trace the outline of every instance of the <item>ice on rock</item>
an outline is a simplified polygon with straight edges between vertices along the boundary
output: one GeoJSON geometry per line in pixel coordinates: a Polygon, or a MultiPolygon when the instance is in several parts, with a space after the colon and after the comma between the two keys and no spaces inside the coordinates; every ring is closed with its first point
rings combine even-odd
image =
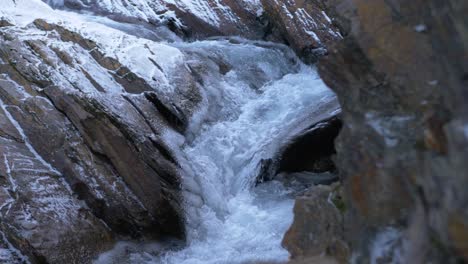
{"type": "MultiPolygon", "coordinates": [[[[197,77],[194,85],[202,97],[190,117],[186,137],[171,130],[165,131],[162,136],[174,153],[183,173],[182,177],[184,201],[188,233],[188,246],[180,250],[157,254],[148,247],[118,244],[115,251],[103,254],[95,263],[121,263],[216,264],[227,263],[231,264],[260,261],[286,261],[290,255],[281,246],[282,237],[292,221],[293,199],[282,185],[271,183],[258,188],[253,188],[261,160],[271,158],[289,137],[307,128],[312,119],[323,111],[330,113],[338,109],[327,109],[329,105],[337,106],[335,96],[320,79],[314,68],[302,64],[290,49],[282,45],[236,38],[226,39],[216,39],[187,43],[179,41],[157,42],[158,37],[129,34],[129,26],[84,14],[75,14],[65,11],[55,10],[39,0],[8,0],[3,10],[13,13],[20,26],[25,26],[37,18],[44,18],[84,37],[95,42],[100,52],[115,59],[149,84],[158,94],[173,98],[190,86],[185,81],[197,77]],[[131,248],[131,255],[122,253],[127,246],[131,248]],[[192,76],[186,80],[184,73],[192,76]]],[[[77,88],[88,96],[97,98],[111,110],[133,118],[132,113],[123,113],[121,95],[128,96],[121,85],[116,82],[107,71],[97,66],[89,52],[78,45],[49,38],[41,32],[34,36],[32,28],[28,28],[25,37],[43,40],[49,46],[75,54],[74,65],[81,68],[63,67],[49,77],[56,83],[61,83],[65,87],[77,88]],[[94,84],[86,76],[85,71],[103,91],[93,89],[94,84]]],[[[126,12],[138,13],[142,19],[156,19],[155,10],[160,1],[132,1],[133,5],[125,5],[123,0],[110,1],[106,0],[98,4],[126,12]]],[[[167,1],[190,10],[214,24],[218,23],[218,18],[203,0],[167,1]]],[[[37,201],[45,206],[40,210],[53,211],[66,215],[65,211],[77,205],[68,200],[44,196],[37,201]]],[[[29,184],[40,194],[44,185],[52,191],[58,187],[51,184],[45,185],[39,176],[29,184]]],[[[44,168],[50,171],[55,170],[37,155],[33,148],[28,148],[35,161],[42,163],[44,168]]],[[[259,11],[259,0],[243,0],[259,11]]],[[[27,139],[18,124],[9,116],[12,121],[27,144],[27,139]]],[[[48,1],[53,6],[60,6],[63,1],[48,1]]],[[[227,7],[220,6],[225,13],[231,12],[227,7]]],[[[8,113],[8,108],[2,103],[1,108],[8,113]]],[[[308,14],[298,12],[304,20],[308,14]]],[[[6,161],[9,165],[12,161],[9,156],[6,161]]],[[[27,165],[19,159],[15,161],[27,165]]]]}

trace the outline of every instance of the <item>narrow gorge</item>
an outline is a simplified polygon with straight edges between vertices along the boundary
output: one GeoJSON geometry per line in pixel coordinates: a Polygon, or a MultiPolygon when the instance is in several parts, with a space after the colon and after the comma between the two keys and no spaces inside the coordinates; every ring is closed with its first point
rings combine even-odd
{"type": "Polygon", "coordinates": [[[0,263],[190,264],[351,263],[463,263],[468,260],[468,172],[464,161],[468,154],[468,122],[466,114],[468,59],[468,5],[463,1],[337,0],[1,0],[0,15],[0,263]]]}

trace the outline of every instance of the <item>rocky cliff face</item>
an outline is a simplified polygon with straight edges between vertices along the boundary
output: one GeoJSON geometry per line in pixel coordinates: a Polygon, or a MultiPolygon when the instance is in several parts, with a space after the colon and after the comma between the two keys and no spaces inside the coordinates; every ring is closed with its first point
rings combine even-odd
{"type": "Polygon", "coordinates": [[[467,186],[468,178],[466,163],[468,140],[467,121],[468,23],[466,15],[468,4],[464,1],[387,1],[335,0],[326,3],[346,38],[329,49],[330,53],[319,62],[319,70],[324,81],[336,92],[343,108],[344,127],[337,141],[337,164],[345,191],[345,234],[352,248],[361,252],[354,257],[357,262],[362,263],[373,260],[402,263],[425,263],[429,261],[447,263],[468,258],[467,186]],[[377,254],[368,247],[369,243],[378,243],[379,234],[385,226],[393,226],[400,230],[396,236],[389,235],[390,252],[377,254]]]}
{"type": "Polygon", "coordinates": [[[331,19],[325,12],[326,7],[321,0],[292,0],[288,1],[270,0],[261,0],[265,11],[265,16],[269,22],[271,28],[267,33],[272,33],[266,36],[271,39],[282,39],[292,47],[306,61],[310,63],[314,62],[321,56],[326,54],[328,45],[334,41],[341,39],[341,36],[337,27],[333,24],[331,19]]]}

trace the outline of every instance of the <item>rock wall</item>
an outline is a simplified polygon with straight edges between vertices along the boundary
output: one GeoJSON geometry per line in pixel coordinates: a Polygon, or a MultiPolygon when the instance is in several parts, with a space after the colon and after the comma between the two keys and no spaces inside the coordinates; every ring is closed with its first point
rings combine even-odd
{"type": "Polygon", "coordinates": [[[468,193],[466,189],[468,181],[468,169],[466,163],[468,156],[468,111],[468,77],[468,20],[466,16],[468,5],[466,1],[452,0],[407,1],[399,0],[330,0],[325,2],[334,21],[342,31],[345,38],[328,49],[330,54],[322,59],[318,66],[322,78],[337,94],[343,109],[343,128],[336,142],[337,150],[336,163],[343,183],[346,209],[344,227],[346,238],[355,252],[358,263],[364,263],[375,260],[384,262],[419,263],[435,262],[448,263],[468,258],[468,193]],[[369,248],[380,231],[388,225],[402,230],[392,253],[375,257],[369,248]]]}
{"type": "Polygon", "coordinates": [[[257,37],[262,35],[262,25],[256,20],[262,11],[262,7],[258,0],[182,0],[178,1],[164,0],[149,1],[143,0],[119,0],[110,2],[106,1],[86,0],[64,0],[60,1],[48,0],[43,1],[57,8],[67,8],[75,10],[85,10],[117,20],[132,23],[147,23],[153,25],[161,25],[166,24],[170,26],[172,30],[188,37],[192,37],[201,38],[209,36],[224,35],[240,35],[252,38],[257,37]]]}
{"type": "Polygon", "coordinates": [[[326,7],[321,0],[290,0],[286,1],[276,0],[261,0],[265,11],[264,13],[271,26],[270,30],[266,30],[269,35],[265,36],[271,40],[282,39],[296,51],[306,62],[313,63],[321,56],[327,53],[327,46],[334,41],[341,39],[341,35],[339,31],[325,11],[326,7]]]}
{"type": "MultiPolygon", "coordinates": [[[[24,27],[10,24],[0,30],[0,157],[0,246],[3,251],[12,253],[6,261],[17,263],[27,257],[31,263],[90,263],[98,253],[110,248],[116,237],[148,239],[161,239],[167,236],[184,239],[184,227],[179,190],[180,167],[163,137],[169,133],[181,133],[185,128],[187,119],[198,99],[192,77],[184,78],[184,85],[178,85],[178,96],[174,95],[169,105],[162,93],[155,94],[158,86],[137,74],[130,64],[125,65],[113,54],[105,54],[103,43],[97,44],[95,39],[85,38],[75,29],[38,19],[24,27]],[[176,98],[184,98],[183,104],[176,98]]],[[[163,71],[165,64],[154,57],[153,64],[146,58],[150,64],[163,71]]],[[[188,72],[185,68],[170,76],[177,79],[188,72]]],[[[146,42],[147,55],[151,58],[151,43],[146,42]]]]}
{"type": "Polygon", "coordinates": [[[308,63],[316,62],[319,57],[325,54],[327,45],[333,41],[341,38],[338,28],[332,24],[331,20],[325,12],[325,7],[321,0],[291,0],[287,1],[269,0],[184,0],[177,1],[163,0],[152,1],[140,0],[120,0],[109,3],[104,1],[88,0],[66,0],[62,1],[42,0],[57,8],[65,8],[88,11],[119,21],[148,24],[151,28],[162,25],[168,25],[170,29],[186,39],[197,39],[216,36],[240,36],[250,39],[261,39],[288,44],[308,63]]]}

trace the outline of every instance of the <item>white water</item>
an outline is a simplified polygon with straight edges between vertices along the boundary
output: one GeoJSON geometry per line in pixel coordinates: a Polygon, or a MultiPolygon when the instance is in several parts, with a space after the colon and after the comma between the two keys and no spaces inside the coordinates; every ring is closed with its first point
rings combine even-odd
{"type": "MultiPolygon", "coordinates": [[[[263,93],[256,96],[239,106],[240,112],[233,120],[222,120],[204,128],[192,145],[186,147],[184,151],[194,172],[193,176],[200,185],[202,201],[196,201],[202,206],[189,208],[189,223],[200,219],[189,231],[190,244],[187,249],[164,256],[163,263],[243,263],[249,261],[284,261],[288,259],[288,254],[280,245],[283,235],[291,223],[293,201],[286,195],[287,191],[277,184],[273,183],[262,187],[261,191],[252,189],[261,159],[271,157],[281,141],[295,126],[300,124],[308,108],[316,104],[330,99],[330,95],[311,70],[305,69],[299,73],[286,75],[281,79],[262,87],[263,93]]],[[[246,95],[239,94],[240,99],[246,95]]]]}
{"type": "MultiPolygon", "coordinates": [[[[291,50],[284,46],[268,43],[232,39],[228,40],[213,40],[188,43],[177,41],[160,45],[157,50],[161,53],[176,49],[184,56],[179,56],[187,68],[194,69],[203,81],[200,87],[203,100],[192,120],[185,138],[174,132],[167,131],[166,139],[175,151],[183,169],[183,192],[187,225],[188,244],[183,250],[171,251],[163,250],[160,244],[144,244],[120,243],[115,249],[100,256],[96,263],[156,263],[179,264],[204,264],[276,262],[286,262],[290,254],[280,246],[282,238],[292,221],[293,198],[281,184],[273,182],[254,187],[255,179],[259,170],[259,164],[262,159],[273,157],[277,150],[293,135],[305,129],[312,123],[337,110],[336,98],[320,79],[314,69],[299,62],[291,50]],[[165,44],[173,47],[162,49],[165,44]]],[[[112,28],[129,32],[128,24],[122,29],[120,23],[112,23],[112,28]]],[[[101,23],[103,19],[97,18],[93,22],[101,23]]],[[[106,48],[112,48],[112,38],[106,48]]],[[[169,54],[157,54],[171,59],[169,54]]],[[[90,21],[90,15],[81,18],[90,21]]],[[[169,83],[174,80],[168,75],[169,83]]],[[[146,70],[145,66],[136,69],[146,70]]]]}
{"type": "MultiPolygon", "coordinates": [[[[244,41],[237,45],[225,40],[194,42],[173,44],[185,53],[188,58],[206,64],[207,69],[203,77],[204,82],[203,91],[205,101],[192,122],[189,139],[184,142],[179,157],[185,172],[183,182],[188,234],[188,246],[181,250],[158,255],[150,250],[132,249],[133,254],[122,254],[123,250],[129,251],[129,247],[122,246],[113,252],[101,256],[100,263],[122,263],[122,258],[127,258],[127,263],[207,264],[236,263],[256,263],[265,261],[286,262],[290,254],[280,246],[282,238],[292,221],[293,199],[280,183],[273,182],[254,187],[261,159],[270,158],[289,137],[305,128],[314,118],[325,110],[329,112],[336,110],[335,97],[322,82],[313,68],[301,64],[289,49],[279,45],[244,41]],[[204,60],[208,57],[217,57],[234,67],[225,76],[219,74],[216,66],[211,67],[212,60],[204,60]]],[[[167,140],[176,142],[174,134],[167,134],[167,140]]]]}

